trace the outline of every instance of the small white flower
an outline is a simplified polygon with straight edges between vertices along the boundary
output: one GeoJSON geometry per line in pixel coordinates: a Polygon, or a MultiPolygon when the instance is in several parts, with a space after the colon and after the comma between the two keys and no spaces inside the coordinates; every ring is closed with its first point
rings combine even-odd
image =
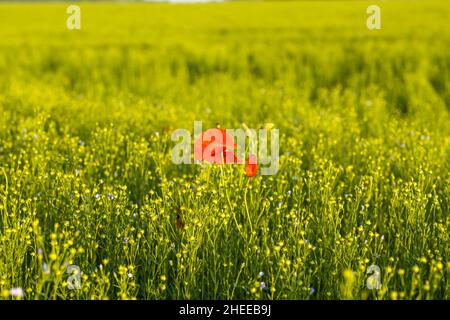
{"type": "Polygon", "coordinates": [[[14,297],[23,297],[24,293],[23,294],[23,289],[20,287],[15,287],[17,288],[12,288],[10,291],[10,295],[14,297]]]}
{"type": "Polygon", "coordinates": [[[43,265],[43,270],[45,274],[50,274],[50,270],[48,264],[44,262],[43,265]]]}

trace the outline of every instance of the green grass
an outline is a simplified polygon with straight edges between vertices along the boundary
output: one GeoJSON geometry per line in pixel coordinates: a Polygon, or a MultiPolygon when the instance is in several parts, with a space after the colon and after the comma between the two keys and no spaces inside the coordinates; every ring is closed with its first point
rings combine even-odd
{"type": "Polygon", "coordinates": [[[449,299],[450,123],[450,49],[449,8],[446,1],[379,1],[382,12],[382,30],[372,32],[366,28],[366,2],[237,3],[196,5],[132,4],[81,4],[82,30],[70,32],[65,26],[67,4],[0,4],[0,295],[9,300],[11,288],[23,288],[25,299],[232,299],[449,299]],[[171,132],[178,127],[193,130],[193,120],[202,120],[205,127],[239,128],[242,122],[253,128],[272,122],[280,131],[280,171],[274,176],[247,178],[241,166],[175,166],[171,161],[171,132]],[[83,273],[81,290],[66,289],[68,264],[78,265],[83,273]],[[366,289],[366,269],[377,264],[381,270],[381,290],[366,289]],[[182,231],[175,227],[178,208],[185,225],[182,231]],[[269,290],[259,288],[262,280],[269,290]]]}

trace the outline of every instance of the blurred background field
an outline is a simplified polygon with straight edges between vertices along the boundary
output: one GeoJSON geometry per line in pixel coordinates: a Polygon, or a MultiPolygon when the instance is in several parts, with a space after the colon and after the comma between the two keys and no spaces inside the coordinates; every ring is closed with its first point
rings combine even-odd
{"type": "Polygon", "coordinates": [[[81,30],[66,29],[66,4],[0,4],[0,292],[7,299],[12,288],[22,288],[24,298],[139,299],[205,298],[308,299],[448,299],[450,169],[449,8],[446,1],[362,1],[231,3],[184,5],[115,3],[107,4],[81,3],[81,30]],[[193,120],[202,120],[205,127],[239,128],[242,122],[255,129],[268,122],[280,129],[280,171],[273,177],[246,178],[241,167],[174,166],[170,159],[170,133],[177,128],[193,129],[193,120]],[[83,274],[81,291],[65,289],[67,264],[79,265],[83,274]],[[382,30],[366,29],[366,6],[376,3],[381,8],[382,30]],[[368,291],[366,268],[372,264],[380,266],[382,289],[368,291]],[[186,226],[181,231],[174,226],[178,211],[186,226]]]}

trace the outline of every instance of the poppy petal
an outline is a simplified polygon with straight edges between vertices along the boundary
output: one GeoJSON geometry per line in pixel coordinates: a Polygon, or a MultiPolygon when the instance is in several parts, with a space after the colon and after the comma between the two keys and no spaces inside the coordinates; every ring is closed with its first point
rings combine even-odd
{"type": "Polygon", "coordinates": [[[251,154],[247,160],[246,159],[245,172],[248,177],[253,177],[256,175],[258,167],[257,164],[257,160],[256,156],[252,155],[251,154]]]}

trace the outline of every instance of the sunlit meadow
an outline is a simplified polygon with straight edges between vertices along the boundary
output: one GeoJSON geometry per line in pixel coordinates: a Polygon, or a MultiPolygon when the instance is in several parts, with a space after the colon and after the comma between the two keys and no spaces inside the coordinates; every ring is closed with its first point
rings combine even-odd
{"type": "Polygon", "coordinates": [[[449,299],[450,155],[450,11],[447,1],[435,1],[376,1],[382,11],[382,30],[366,29],[366,7],[373,2],[292,2],[177,5],[161,4],[81,4],[81,30],[67,30],[67,4],[0,4],[0,298],[9,299],[449,299]],[[203,121],[205,127],[239,128],[243,122],[253,129],[272,125],[280,130],[280,167],[277,175],[247,177],[241,165],[174,165],[171,160],[171,133],[178,128],[193,130],[193,120],[203,121]],[[379,266],[381,287],[371,290],[367,285],[367,269],[372,265],[379,266]],[[69,264],[80,267],[80,289],[67,286],[69,264]]]}

